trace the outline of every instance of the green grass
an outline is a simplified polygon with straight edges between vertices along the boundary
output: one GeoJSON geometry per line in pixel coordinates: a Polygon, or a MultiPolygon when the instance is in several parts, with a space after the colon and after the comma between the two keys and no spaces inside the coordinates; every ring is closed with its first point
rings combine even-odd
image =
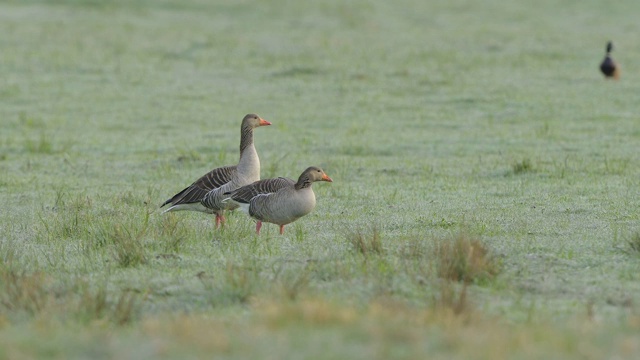
{"type": "Polygon", "coordinates": [[[638,1],[527,2],[403,1],[252,2],[187,0],[47,1],[0,1],[0,123],[0,358],[174,358],[219,356],[229,358],[636,358],[640,353],[640,258],[638,254],[640,168],[637,106],[640,92],[638,1]],[[236,162],[240,120],[251,111],[274,123],[254,132],[264,177],[295,177],[309,165],[321,166],[335,182],[313,185],[319,202],[313,213],[288,226],[283,237],[275,225],[265,224],[258,238],[252,222],[240,213],[229,214],[227,226],[216,232],[212,216],[183,212],[162,215],[157,206],[211,168],[236,162]],[[615,41],[614,57],[622,66],[621,81],[605,81],[597,70],[607,40],[615,41]]]}

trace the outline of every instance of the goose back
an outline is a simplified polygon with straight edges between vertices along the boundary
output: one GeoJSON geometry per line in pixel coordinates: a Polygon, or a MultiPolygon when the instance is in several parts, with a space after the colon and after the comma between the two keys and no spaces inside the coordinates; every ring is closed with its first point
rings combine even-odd
{"type": "Polygon", "coordinates": [[[282,177],[274,178],[256,181],[249,185],[240,188],[232,192],[227,193],[231,200],[241,203],[247,204],[250,203],[251,199],[258,195],[274,193],[281,189],[294,186],[295,182],[291,179],[282,177]]]}
{"type": "Polygon", "coordinates": [[[198,203],[211,191],[231,181],[237,172],[237,166],[225,166],[212,170],[178,193],[171,198],[164,202],[161,207],[171,203],[173,206],[164,211],[169,211],[176,206],[182,204],[198,203]]]}

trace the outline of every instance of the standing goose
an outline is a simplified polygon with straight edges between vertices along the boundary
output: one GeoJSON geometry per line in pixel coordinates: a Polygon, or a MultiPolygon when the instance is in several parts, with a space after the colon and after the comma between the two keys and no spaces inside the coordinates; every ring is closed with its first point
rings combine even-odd
{"type": "Polygon", "coordinates": [[[620,75],[620,69],[618,65],[611,57],[611,52],[613,48],[612,42],[610,40],[607,44],[605,57],[600,66],[600,69],[606,78],[610,78],[619,79],[620,75]]]}
{"type": "Polygon", "coordinates": [[[258,221],[256,225],[256,233],[259,234],[263,221],[280,225],[280,234],[284,234],[284,226],[310,213],[316,205],[315,195],[312,189],[313,182],[320,181],[332,182],[331,178],[325,174],[322,169],[313,166],[306,169],[299,177],[297,182],[283,177],[261,180],[228,193],[225,202],[236,204],[247,214],[258,221]]]}
{"type": "Polygon", "coordinates": [[[253,142],[253,130],[258,127],[272,124],[255,114],[248,114],[243,118],[241,126],[240,157],[238,164],[233,166],[225,166],[214,169],[197,180],[192,184],[163,203],[160,207],[169,206],[163,213],[172,211],[188,210],[216,214],[216,229],[225,221],[223,214],[224,210],[232,210],[238,207],[233,204],[222,204],[222,194],[231,191],[260,179],[260,161],[253,142]]]}

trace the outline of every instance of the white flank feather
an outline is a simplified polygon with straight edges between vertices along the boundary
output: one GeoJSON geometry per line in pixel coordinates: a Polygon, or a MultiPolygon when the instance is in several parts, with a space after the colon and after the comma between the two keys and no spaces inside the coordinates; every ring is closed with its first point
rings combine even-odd
{"type": "Polygon", "coordinates": [[[182,204],[174,205],[168,208],[161,213],[166,213],[172,211],[184,211],[182,210],[196,211],[210,213],[212,213],[212,210],[207,208],[200,203],[191,203],[187,204],[182,204]]]}

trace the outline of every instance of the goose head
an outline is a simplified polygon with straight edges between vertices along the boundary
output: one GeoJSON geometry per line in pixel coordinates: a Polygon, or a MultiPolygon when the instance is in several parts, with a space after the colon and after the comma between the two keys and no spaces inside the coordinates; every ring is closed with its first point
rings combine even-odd
{"type": "Polygon", "coordinates": [[[322,181],[333,182],[333,181],[321,168],[313,166],[312,166],[308,168],[301,174],[300,179],[305,178],[309,180],[311,182],[322,181]]]}
{"type": "Polygon", "coordinates": [[[259,116],[256,114],[247,114],[243,119],[242,123],[242,127],[248,127],[252,129],[257,127],[271,125],[271,123],[270,122],[263,119],[259,116]]]}

